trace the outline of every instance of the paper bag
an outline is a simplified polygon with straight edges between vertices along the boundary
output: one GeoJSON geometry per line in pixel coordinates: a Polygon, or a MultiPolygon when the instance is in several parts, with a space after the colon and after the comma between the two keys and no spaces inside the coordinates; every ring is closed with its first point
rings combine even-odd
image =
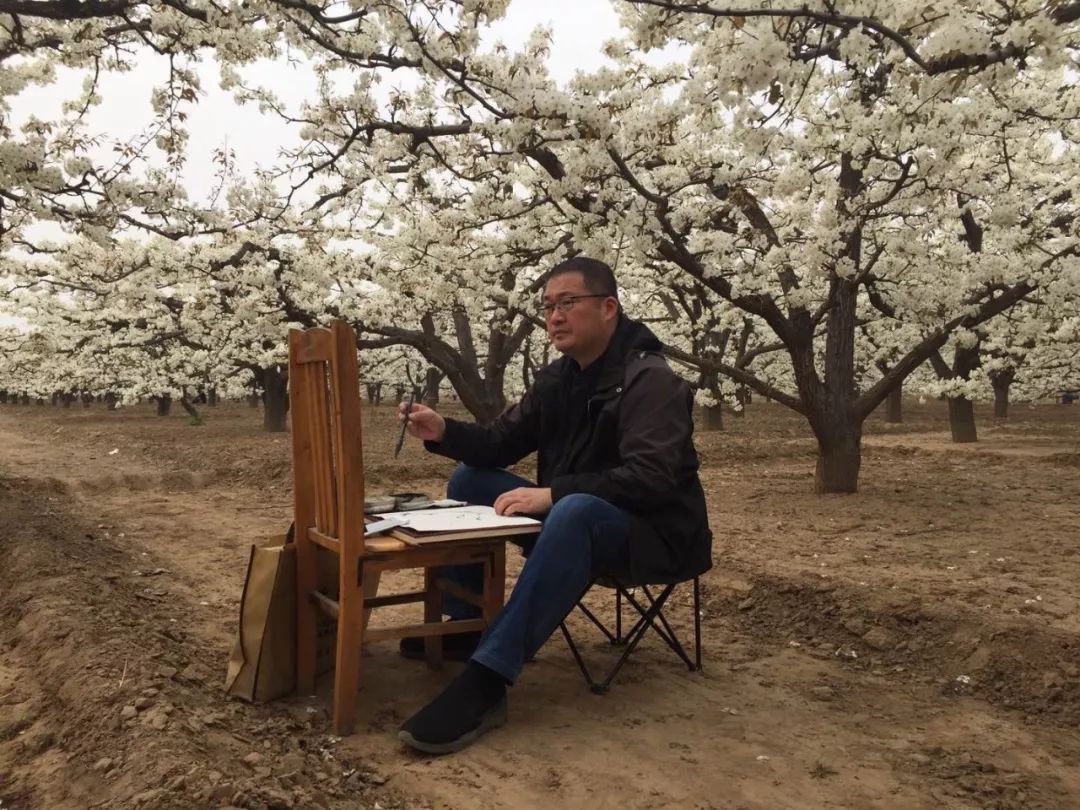
{"type": "MultiPolygon", "coordinates": [[[[252,547],[241,603],[237,638],[229,659],[225,685],[227,694],[250,701],[263,702],[287,695],[295,690],[296,626],[296,567],[295,546],[286,535],[274,538],[263,544],[252,547]]],[[[333,618],[320,614],[316,632],[316,672],[321,675],[331,670],[335,662],[337,623],[333,618]]],[[[317,579],[320,591],[335,600],[338,595],[338,558],[322,548],[316,550],[317,579]]],[[[377,593],[380,577],[377,573],[364,579],[364,598],[373,598],[377,593]]],[[[370,611],[364,610],[363,626],[366,630],[370,611]]]]}
{"type": "Polygon", "coordinates": [[[240,607],[238,635],[230,656],[225,683],[226,694],[252,701],[269,701],[292,692],[295,688],[296,588],[295,546],[279,536],[263,546],[252,546],[240,607]]]}

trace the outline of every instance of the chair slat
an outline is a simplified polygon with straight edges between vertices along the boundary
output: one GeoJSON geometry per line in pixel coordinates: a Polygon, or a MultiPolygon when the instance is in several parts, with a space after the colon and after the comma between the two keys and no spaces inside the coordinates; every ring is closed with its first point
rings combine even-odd
{"type": "Polygon", "coordinates": [[[334,442],[337,453],[337,482],[336,505],[338,512],[337,534],[345,545],[349,555],[360,555],[364,550],[364,516],[363,505],[365,497],[363,466],[361,409],[359,391],[359,373],[354,332],[341,322],[335,322],[332,328],[333,340],[333,373],[331,377],[331,405],[334,442]]]}
{"type": "Polygon", "coordinates": [[[313,603],[331,618],[338,619],[340,611],[339,602],[316,590],[309,591],[309,596],[313,603]]]}
{"type": "Polygon", "coordinates": [[[340,543],[338,539],[321,532],[313,527],[308,527],[308,536],[312,542],[319,546],[335,553],[338,553],[340,549],[340,543]]]}
{"type": "Polygon", "coordinates": [[[296,330],[299,336],[297,340],[296,355],[296,363],[301,364],[325,363],[330,361],[332,340],[331,330],[324,327],[317,327],[302,331],[296,330]]]}
{"type": "Polygon", "coordinates": [[[336,535],[333,504],[334,497],[332,463],[327,407],[327,396],[325,380],[326,370],[321,364],[309,378],[309,395],[313,406],[311,416],[316,502],[317,528],[326,534],[336,535]]]}
{"type": "Polygon", "coordinates": [[[468,590],[460,585],[445,578],[437,578],[436,583],[437,589],[460,600],[481,608],[485,606],[483,597],[468,590]]]}
{"type": "Polygon", "coordinates": [[[481,631],[486,628],[487,622],[483,619],[446,621],[438,624],[421,624],[401,625],[392,627],[369,629],[364,632],[364,640],[369,641],[375,641],[407,637],[418,637],[441,636],[449,634],[481,631]]]}
{"type": "Polygon", "coordinates": [[[373,609],[382,607],[393,606],[416,603],[424,600],[427,595],[427,591],[423,590],[405,592],[384,596],[379,596],[365,600],[365,609],[373,609]]]}
{"type": "MultiPolygon", "coordinates": [[[[307,393],[312,366],[298,362],[299,350],[305,333],[293,329],[289,334],[290,354],[290,408],[292,415],[294,502],[295,541],[297,546],[297,591],[301,594],[312,592],[317,585],[316,549],[309,539],[307,530],[316,520],[315,476],[310,424],[310,398],[307,393]]],[[[297,689],[306,694],[314,691],[317,665],[317,628],[318,616],[308,599],[297,599],[297,689]]]]}

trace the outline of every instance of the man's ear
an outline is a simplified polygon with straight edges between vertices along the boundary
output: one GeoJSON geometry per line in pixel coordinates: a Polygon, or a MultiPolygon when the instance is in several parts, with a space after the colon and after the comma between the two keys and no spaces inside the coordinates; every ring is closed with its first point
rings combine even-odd
{"type": "Polygon", "coordinates": [[[610,319],[617,318],[620,305],[616,298],[609,297],[604,299],[603,304],[603,312],[605,319],[610,319]]]}

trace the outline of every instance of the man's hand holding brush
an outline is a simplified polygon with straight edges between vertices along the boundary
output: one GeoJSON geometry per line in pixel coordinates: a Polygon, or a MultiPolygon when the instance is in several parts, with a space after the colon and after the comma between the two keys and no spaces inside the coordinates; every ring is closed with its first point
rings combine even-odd
{"type": "Polygon", "coordinates": [[[446,424],[444,418],[436,411],[422,404],[413,404],[406,417],[407,406],[404,402],[399,405],[399,422],[407,422],[406,429],[409,434],[419,439],[426,441],[441,442],[445,434],[446,424]]]}

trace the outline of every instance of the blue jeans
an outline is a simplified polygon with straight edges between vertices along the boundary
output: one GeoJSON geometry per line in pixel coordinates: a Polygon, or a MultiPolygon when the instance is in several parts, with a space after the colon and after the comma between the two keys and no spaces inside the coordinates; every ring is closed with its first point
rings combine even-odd
{"type": "MultiPolygon", "coordinates": [[[[629,566],[629,518],[626,513],[594,495],[573,494],[560,499],[545,518],[543,528],[533,544],[508,601],[485,632],[472,660],[502,675],[510,683],[516,681],[525,661],[531,659],[577,603],[590,583],[599,576],[624,576],[629,566]]],[[[535,486],[532,482],[506,471],[458,465],[448,482],[447,497],[476,504],[492,505],[499,495],[514,488],[535,486]]],[[[482,590],[482,567],[476,564],[444,567],[442,575],[475,592],[482,590]]],[[[442,610],[453,619],[478,617],[479,608],[445,595],[442,610]]]]}

